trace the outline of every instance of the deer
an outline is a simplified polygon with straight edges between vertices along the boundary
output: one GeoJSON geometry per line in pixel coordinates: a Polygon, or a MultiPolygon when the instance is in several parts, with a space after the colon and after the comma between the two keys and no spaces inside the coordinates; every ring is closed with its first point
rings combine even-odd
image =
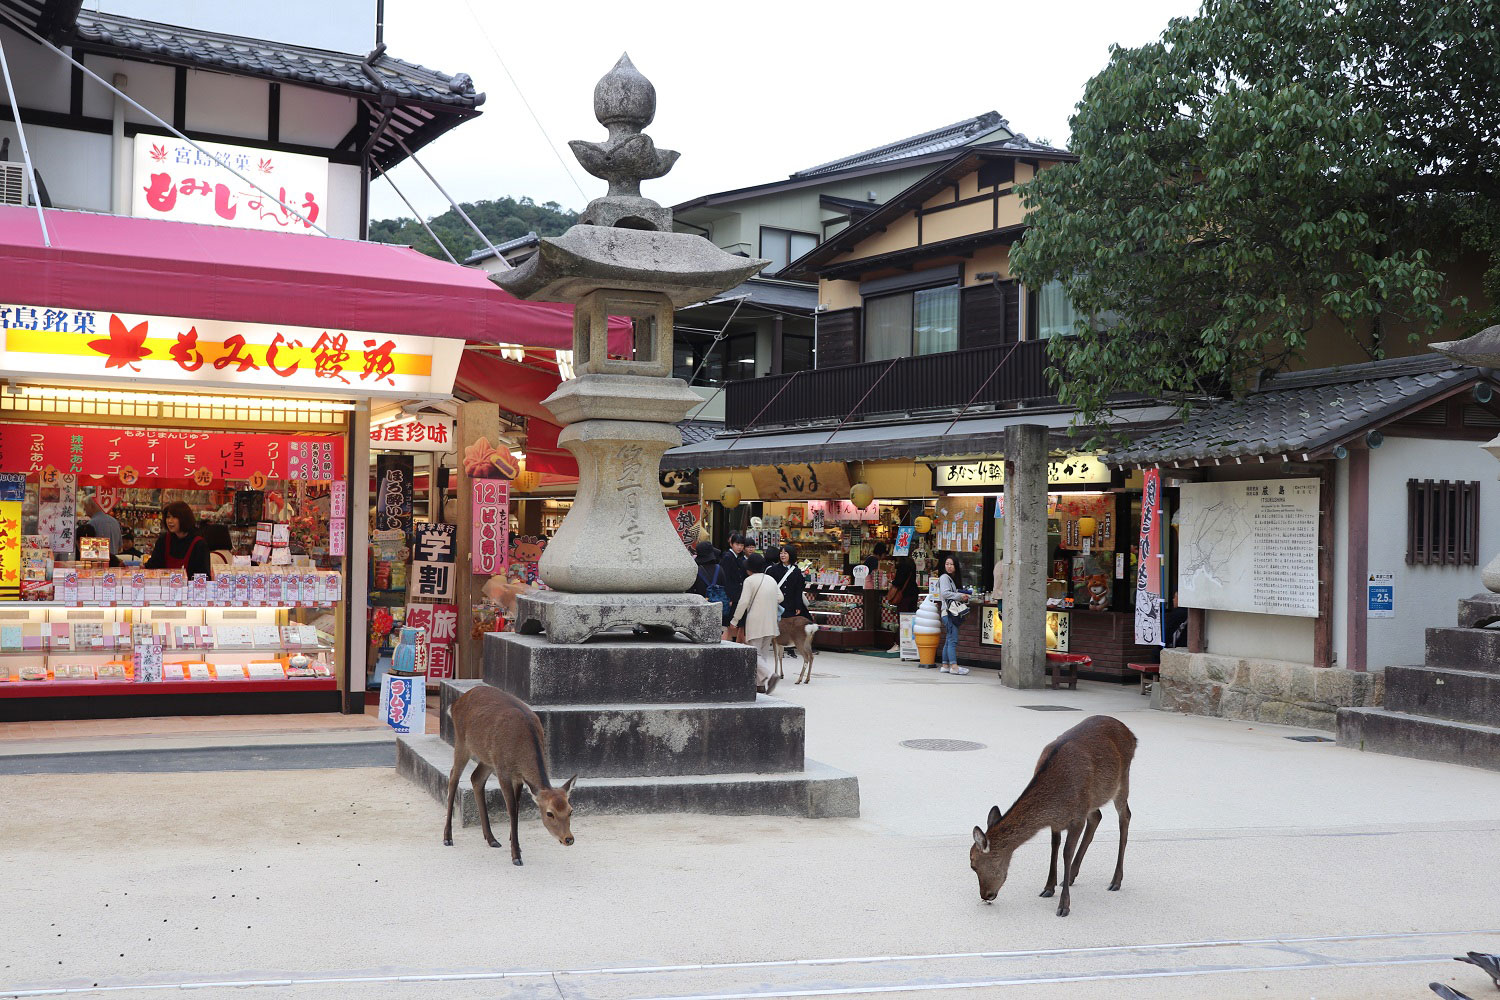
{"type": "Polygon", "coordinates": [[[802,668],[795,684],[810,683],[812,672],[812,663],[814,655],[813,638],[821,626],[810,622],[806,617],[799,615],[783,617],[778,624],[779,631],[773,643],[777,677],[784,677],[783,662],[785,646],[792,646],[797,652],[802,662],[802,668]]]}
{"type": "Polygon", "coordinates": [[[1122,722],[1107,716],[1091,716],[1044,747],[1031,780],[1006,813],[992,805],[984,827],[974,827],[970,866],[978,877],[981,901],[991,904],[1005,882],[1013,852],[1044,828],[1051,828],[1051,865],[1041,897],[1052,898],[1058,883],[1058,853],[1063,831],[1068,835],[1062,851],[1064,862],[1057,916],[1066,918],[1070,911],[1070,890],[1102,816],[1101,806],[1112,800],[1119,819],[1120,841],[1116,867],[1108,891],[1119,891],[1123,876],[1123,862],[1131,814],[1128,803],[1129,769],[1138,740],[1122,722]]]}
{"type": "Polygon", "coordinates": [[[471,781],[485,839],[491,848],[500,848],[500,843],[492,834],[484,788],[490,773],[496,774],[509,816],[511,861],[515,866],[523,865],[518,839],[518,816],[523,785],[535,800],[545,829],[567,847],[575,843],[570,827],[572,809],[569,796],[578,775],[573,775],[559,789],[551,786],[543,747],[544,733],[540,719],[524,701],[485,683],[462,694],[449,709],[454,731],[454,761],[448,783],[447,814],[443,832],[443,845],[453,847],[452,824],[454,805],[460,776],[471,758],[477,761],[471,781]]]}

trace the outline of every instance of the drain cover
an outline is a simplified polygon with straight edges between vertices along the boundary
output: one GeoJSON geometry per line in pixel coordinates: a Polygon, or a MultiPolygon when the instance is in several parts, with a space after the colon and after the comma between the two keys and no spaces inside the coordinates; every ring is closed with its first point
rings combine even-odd
{"type": "Polygon", "coordinates": [[[1330,743],[1335,742],[1333,739],[1320,736],[1290,736],[1285,738],[1293,741],[1311,743],[1330,743]]]}
{"type": "Polygon", "coordinates": [[[1048,705],[1024,705],[1020,708],[1036,711],[1046,712],[1067,711],[1081,711],[1081,709],[1070,706],[1048,705]]]}
{"type": "Polygon", "coordinates": [[[914,739],[899,742],[901,746],[912,749],[936,751],[973,751],[985,749],[986,745],[970,741],[950,739],[914,739]]]}

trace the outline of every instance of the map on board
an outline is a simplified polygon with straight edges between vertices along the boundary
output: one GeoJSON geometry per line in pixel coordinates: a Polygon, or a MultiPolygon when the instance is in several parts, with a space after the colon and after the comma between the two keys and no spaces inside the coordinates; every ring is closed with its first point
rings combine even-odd
{"type": "Polygon", "coordinates": [[[1319,481],[1313,478],[1182,484],[1179,523],[1178,591],[1181,606],[1204,609],[1311,617],[1317,616],[1318,581],[1317,564],[1319,481]]]}

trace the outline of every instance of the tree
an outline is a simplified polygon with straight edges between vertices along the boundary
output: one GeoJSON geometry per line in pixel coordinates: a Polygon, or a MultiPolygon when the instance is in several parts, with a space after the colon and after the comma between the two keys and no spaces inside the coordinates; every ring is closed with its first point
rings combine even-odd
{"type": "MultiPolygon", "coordinates": [[[[1500,299],[1500,0],[1206,0],[1197,18],[1172,20],[1158,42],[1134,49],[1113,48],[1108,66],[1090,81],[1071,121],[1071,147],[1080,160],[1047,169],[1020,189],[1030,228],[1011,256],[1011,270],[1032,287],[1060,279],[1080,313],[1109,321],[1080,321],[1074,337],[1052,344],[1060,395],[1090,424],[1108,414],[1110,397],[1127,392],[1184,399],[1252,385],[1262,370],[1282,367],[1301,353],[1315,324],[1332,322],[1374,358],[1383,356],[1393,324],[1424,338],[1464,303],[1446,288],[1447,271],[1460,253],[1484,254],[1486,298],[1500,299]]],[[[1476,328],[1491,318],[1472,312],[1463,322],[1476,328]]]]}
{"type": "MultiPolygon", "coordinates": [[[[494,244],[500,244],[535,232],[540,236],[558,236],[576,222],[577,214],[562,208],[558,203],[550,201],[538,206],[529,196],[519,199],[506,198],[463,203],[461,207],[494,244]]],[[[418,221],[409,217],[370,222],[370,237],[372,241],[412,246],[421,252],[440,259],[447,258],[418,221]]],[[[428,225],[460,263],[473,253],[485,248],[484,243],[454,210],[450,210],[428,220],[428,225]]]]}

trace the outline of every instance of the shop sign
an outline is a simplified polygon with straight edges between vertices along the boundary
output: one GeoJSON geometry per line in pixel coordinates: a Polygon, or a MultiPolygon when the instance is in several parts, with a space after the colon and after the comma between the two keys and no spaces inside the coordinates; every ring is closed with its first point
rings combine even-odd
{"type": "Polygon", "coordinates": [[[448,678],[454,675],[454,647],[457,635],[458,609],[456,604],[407,604],[404,625],[422,630],[427,638],[428,653],[427,676],[436,679],[448,678]]]}
{"type": "MultiPolygon", "coordinates": [[[[1046,613],[1046,647],[1048,651],[1059,652],[1069,652],[1070,634],[1070,616],[1067,612],[1051,611],[1046,613]]],[[[987,606],[982,608],[981,627],[981,644],[1002,646],[1003,625],[999,607],[987,606]]]]}
{"type": "Polygon", "coordinates": [[[449,452],[456,450],[454,434],[455,421],[450,418],[426,414],[383,424],[370,430],[371,447],[384,450],[449,452]]]}
{"type": "Polygon", "coordinates": [[[697,497],[699,493],[699,476],[697,470],[662,470],[659,475],[663,496],[676,497],[697,497]]]}
{"type": "Polygon", "coordinates": [[[404,540],[411,537],[413,502],[413,458],[409,455],[379,455],[377,459],[377,491],[375,525],[376,531],[400,531],[404,540]]]}
{"type": "Polygon", "coordinates": [[[415,526],[414,535],[411,596],[419,601],[452,601],[454,586],[454,563],[456,547],[456,524],[428,523],[415,526]]]}
{"type": "Polygon", "coordinates": [[[873,502],[867,507],[862,509],[854,506],[852,502],[847,500],[809,501],[809,513],[815,527],[820,529],[820,525],[832,521],[877,521],[879,517],[878,502],[873,502]]]}
{"type": "Polygon", "coordinates": [[[476,575],[488,576],[504,572],[509,561],[509,541],[508,482],[494,479],[475,479],[472,484],[472,500],[471,570],[476,575]]]}
{"type": "Polygon", "coordinates": [[[1138,554],[1138,569],[1136,585],[1135,624],[1136,643],[1140,645],[1163,645],[1163,584],[1161,572],[1161,481],[1159,469],[1151,468],[1144,471],[1142,513],[1138,554]]]}
{"type": "Polygon", "coordinates": [[[689,504],[670,509],[669,513],[674,527],[689,552],[694,552],[698,534],[698,526],[701,519],[701,506],[697,504],[689,504]]]}
{"type": "Polygon", "coordinates": [[[346,481],[336,480],[331,485],[329,497],[330,502],[329,523],[329,556],[340,557],[346,555],[347,527],[347,490],[346,481]]]}
{"type": "Polygon", "coordinates": [[[45,480],[49,469],[67,474],[117,477],[122,485],[135,485],[144,480],[192,481],[205,486],[215,481],[266,479],[309,481],[328,481],[343,474],[343,449],[330,437],[294,437],[285,435],[128,427],[88,427],[41,424],[0,423],[0,466],[45,480]]]}
{"type": "Polygon", "coordinates": [[[389,726],[399,734],[425,734],[426,716],[426,699],[425,676],[398,676],[387,673],[382,676],[378,716],[380,722],[389,726]]]}
{"type": "Polygon", "coordinates": [[[134,140],[134,185],[131,209],[132,216],[258,230],[322,235],[310,223],[328,231],[328,159],[321,157],[201,141],[202,152],[192,144],[174,137],[139,133],[134,140]],[[270,198],[215,160],[216,156],[270,194],[270,198]],[[281,203],[289,206],[304,219],[300,220],[281,203]]]}
{"type": "Polygon", "coordinates": [[[411,397],[448,395],[463,342],[424,337],[300,327],[42,307],[0,303],[0,367],[11,373],[108,381],[186,383],[196,388],[219,386],[306,389],[353,396],[376,395],[411,397]]]}
{"type": "MultiPolygon", "coordinates": [[[[1097,456],[1079,453],[1049,460],[1047,473],[1049,486],[1109,485],[1112,481],[1112,472],[1097,456]]],[[[935,470],[936,488],[941,489],[960,489],[973,487],[1004,486],[1004,460],[990,460],[971,463],[936,465],[935,470]]]]}
{"type": "Polygon", "coordinates": [[[846,465],[841,462],[824,463],[792,463],[751,467],[751,476],[761,500],[784,500],[835,499],[849,496],[851,486],[846,465]]]}

